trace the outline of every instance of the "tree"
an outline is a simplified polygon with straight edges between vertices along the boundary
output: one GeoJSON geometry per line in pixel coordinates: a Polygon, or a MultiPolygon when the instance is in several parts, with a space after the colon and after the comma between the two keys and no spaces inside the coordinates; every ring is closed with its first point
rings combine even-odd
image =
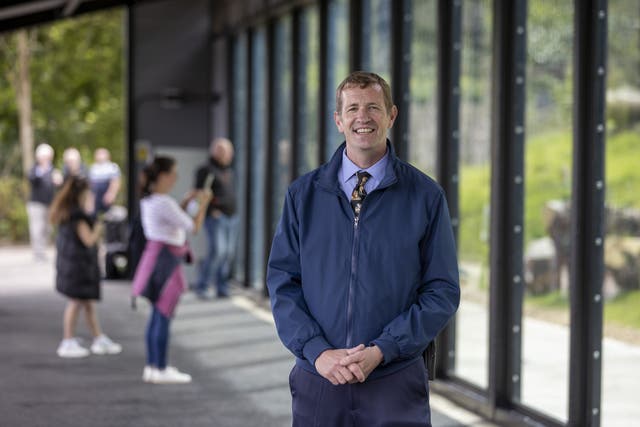
{"type": "Polygon", "coordinates": [[[19,126],[20,144],[22,156],[22,166],[25,173],[30,169],[33,164],[34,158],[33,154],[34,148],[34,135],[32,121],[32,109],[30,69],[31,51],[29,35],[27,30],[19,30],[16,35],[18,51],[18,60],[16,66],[17,69],[14,75],[14,83],[16,98],[16,104],[18,105],[19,119],[19,126]]]}

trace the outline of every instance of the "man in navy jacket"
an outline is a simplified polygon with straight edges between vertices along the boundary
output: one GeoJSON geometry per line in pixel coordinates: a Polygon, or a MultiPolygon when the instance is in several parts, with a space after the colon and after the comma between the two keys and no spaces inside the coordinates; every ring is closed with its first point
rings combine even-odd
{"type": "Polygon", "coordinates": [[[285,346],[298,358],[290,376],[294,426],[430,426],[430,417],[427,374],[422,353],[457,310],[460,296],[455,244],[445,197],[441,188],[431,179],[410,165],[398,159],[386,137],[398,113],[388,84],[375,73],[355,72],[348,76],[337,89],[334,119],[345,140],[328,163],[296,180],[288,189],[281,220],[275,234],[268,264],[267,283],[278,333],[285,346]]]}

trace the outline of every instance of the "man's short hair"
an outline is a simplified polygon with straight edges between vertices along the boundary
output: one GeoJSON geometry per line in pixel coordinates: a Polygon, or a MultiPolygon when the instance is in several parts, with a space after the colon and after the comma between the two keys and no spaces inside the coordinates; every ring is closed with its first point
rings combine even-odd
{"type": "Polygon", "coordinates": [[[356,86],[362,89],[372,85],[379,85],[383,91],[384,103],[388,114],[392,111],[393,103],[390,86],[384,79],[375,73],[363,71],[355,71],[350,74],[341,82],[336,91],[336,112],[341,115],[342,105],[342,93],[344,89],[352,86],[356,86]]]}

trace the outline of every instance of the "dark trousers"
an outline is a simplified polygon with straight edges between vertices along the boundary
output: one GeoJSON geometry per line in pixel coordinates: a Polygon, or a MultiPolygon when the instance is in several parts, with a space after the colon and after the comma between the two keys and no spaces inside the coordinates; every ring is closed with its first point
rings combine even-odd
{"type": "Polygon", "coordinates": [[[167,353],[169,337],[169,329],[170,319],[163,315],[154,305],[149,321],[146,333],[147,355],[147,365],[153,366],[162,369],[166,368],[167,362],[167,353]]]}
{"type": "Polygon", "coordinates": [[[296,365],[291,372],[289,379],[292,398],[293,427],[430,427],[429,394],[427,372],[421,359],[395,373],[379,378],[361,383],[334,386],[327,380],[317,374],[311,373],[296,365]]]}

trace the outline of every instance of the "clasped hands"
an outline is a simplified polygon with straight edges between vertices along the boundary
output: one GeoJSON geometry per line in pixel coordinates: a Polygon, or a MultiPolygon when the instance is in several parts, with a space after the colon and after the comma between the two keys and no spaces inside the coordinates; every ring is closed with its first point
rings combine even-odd
{"type": "Polygon", "coordinates": [[[315,360],[315,365],[317,372],[334,385],[345,384],[352,384],[358,382],[364,382],[369,375],[383,360],[383,355],[380,349],[376,346],[367,346],[361,344],[355,347],[347,349],[332,349],[326,350],[315,360]]]}

